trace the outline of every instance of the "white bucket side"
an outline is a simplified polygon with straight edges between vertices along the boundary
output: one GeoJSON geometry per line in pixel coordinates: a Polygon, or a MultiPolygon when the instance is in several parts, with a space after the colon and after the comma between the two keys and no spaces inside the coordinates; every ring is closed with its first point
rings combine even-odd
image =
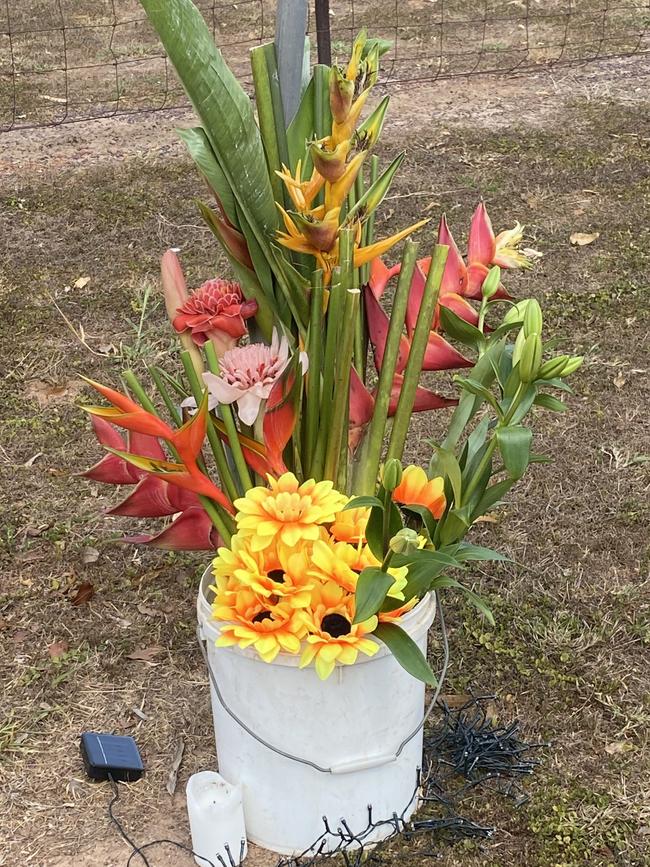
{"type": "MultiPolygon", "coordinates": [[[[368,805],[372,805],[373,821],[390,819],[394,813],[407,817],[416,807],[417,768],[421,765],[422,741],[421,730],[404,748],[398,759],[393,758],[400,744],[420,723],[424,710],[424,685],[405,672],[383,644],[374,657],[363,659],[351,666],[338,666],[328,681],[320,682],[313,668],[297,669],[298,657],[281,654],[270,665],[262,661],[253,650],[214,647],[220,625],[211,619],[210,603],[204,591],[213,582],[209,570],[203,580],[197,604],[201,633],[207,642],[209,662],[226,703],[251,729],[273,745],[293,755],[310,760],[323,767],[337,767],[342,773],[326,774],[275,753],[254,739],[223,709],[213,688],[211,692],[220,772],[228,780],[242,785],[248,839],[282,854],[296,854],[308,848],[324,831],[323,815],[335,830],[343,817],[355,833],[362,833],[368,825],[368,805]]],[[[435,601],[431,598],[423,600],[399,622],[425,653],[427,633],[435,614],[435,601]]],[[[392,833],[390,825],[371,831],[364,842],[375,842],[392,833]]]]}

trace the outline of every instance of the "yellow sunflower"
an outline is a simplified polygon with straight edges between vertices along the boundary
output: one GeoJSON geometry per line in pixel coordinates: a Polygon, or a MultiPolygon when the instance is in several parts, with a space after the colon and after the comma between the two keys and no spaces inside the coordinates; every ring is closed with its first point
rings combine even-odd
{"type": "Polygon", "coordinates": [[[345,665],[354,664],[360,652],[372,657],[379,648],[377,643],[365,637],[377,627],[377,617],[372,617],[362,623],[353,624],[354,599],[341,588],[329,587],[331,605],[320,604],[311,614],[305,611],[298,614],[304,621],[309,632],[306,638],[307,644],[303,651],[299,665],[304,668],[313,662],[318,676],[322,680],[327,679],[332,673],[337,663],[345,665]]]}
{"type": "Polygon", "coordinates": [[[226,647],[236,645],[242,648],[253,646],[263,660],[271,663],[280,651],[292,654],[299,654],[301,647],[301,639],[307,634],[307,626],[297,610],[286,604],[271,605],[268,600],[261,597],[249,589],[243,588],[238,591],[233,606],[220,606],[215,604],[213,615],[217,619],[230,621],[222,626],[220,636],[215,643],[219,647],[226,647]]]}
{"type": "Polygon", "coordinates": [[[278,479],[268,476],[269,487],[254,487],[242,498],[236,500],[234,504],[238,511],[236,518],[239,534],[250,538],[251,551],[260,551],[275,542],[292,548],[303,540],[314,541],[320,537],[320,525],[331,523],[346,501],[346,497],[335,490],[331,481],[316,482],[312,479],[300,484],[293,473],[287,472],[278,479]]]}
{"type": "Polygon", "coordinates": [[[224,593],[230,594],[240,587],[248,587],[261,597],[270,600],[271,604],[283,601],[292,608],[302,608],[310,605],[313,582],[307,575],[309,556],[307,551],[295,551],[272,545],[260,551],[251,550],[250,538],[237,534],[231,539],[231,549],[221,548],[213,565],[218,591],[220,578],[224,593]]]}

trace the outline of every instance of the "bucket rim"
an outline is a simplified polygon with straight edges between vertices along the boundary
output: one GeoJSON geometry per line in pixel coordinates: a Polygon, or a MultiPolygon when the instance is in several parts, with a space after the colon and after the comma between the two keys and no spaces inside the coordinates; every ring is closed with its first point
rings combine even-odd
{"type": "MultiPolygon", "coordinates": [[[[220,633],[220,624],[226,625],[228,621],[215,621],[211,616],[211,603],[205,595],[213,581],[212,565],[208,565],[202,575],[197,598],[197,616],[202,637],[212,646],[212,650],[227,653],[264,663],[264,665],[277,665],[297,668],[300,660],[300,654],[291,654],[281,651],[272,662],[264,662],[254,648],[241,648],[236,645],[216,648],[214,644],[220,633]]],[[[399,624],[415,641],[430,629],[436,617],[437,607],[434,593],[429,593],[409,611],[400,618],[399,624]]],[[[379,649],[372,657],[359,654],[353,666],[372,663],[391,655],[389,648],[378,639],[374,639],[379,644],[379,649]]],[[[337,667],[347,668],[351,666],[341,666],[337,662],[337,667]]]]}

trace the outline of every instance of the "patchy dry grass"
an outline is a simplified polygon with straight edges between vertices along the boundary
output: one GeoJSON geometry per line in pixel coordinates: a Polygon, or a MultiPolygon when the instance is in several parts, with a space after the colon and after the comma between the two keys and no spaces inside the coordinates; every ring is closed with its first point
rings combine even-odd
{"type": "MultiPolygon", "coordinates": [[[[492,523],[483,525],[475,538],[510,553],[513,563],[476,572],[476,584],[493,605],[498,624],[492,629],[453,596],[447,604],[453,653],[449,692],[473,687],[497,694],[502,718],[520,717],[531,740],[551,741],[543,766],[530,783],[531,801],[520,810],[477,794],[471,808],[478,819],[501,828],[492,842],[441,848],[438,863],[463,867],[645,865],[650,857],[647,742],[650,720],[647,662],[650,641],[648,373],[650,190],[648,115],[617,103],[573,102],[561,122],[542,128],[415,130],[408,140],[408,163],[387,209],[386,230],[406,223],[427,207],[433,216],[444,209],[461,237],[479,193],[485,192],[497,227],[517,217],[527,224],[531,245],[546,253],[534,273],[511,280],[516,295],[534,294],[543,301],[549,331],[587,356],[567,415],[538,417],[536,450],[555,455],[555,465],[536,467],[492,523]],[[571,231],[600,231],[595,244],[578,250],[568,243],[571,231]]],[[[206,678],[194,640],[194,597],[202,558],[125,549],[114,541],[121,527],[100,515],[112,493],[72,475],[98,457],[85,419],[77,409],[79,372],[114,382],[125,361],[140,372],[151,354],[164,360],[173,348],[155,292],[158,255],[168,245],[181,245],[191,283],[214,272],[219,259],[190,202],[201,186],[186,158],[176,149],[75,169],[6,184],[1,192],[0,231],[11,240],[10,265],[0,283],[4,384],[0,439],[2,531],[0,537],[1,782],[5,803],[0,864],[120,865],[128,854],[106,822],[106,790],[83,783],[76,738],[86,728],[132,732],[142,746],[149,773],[125,798],[123,810],[137,839],[185,834],[182,784],[189,774],[214,761],[206,678]],[[172,801],[164,790],[169,761],[180,736],[187,744],[178,795],[172,801]],[[71,604],[83,583],[93,584],[94,596],[87,604],[71,604]],[[150,663],[128,659],[129,653],[157,647],[150,663]],[[83,555],[89,547],[100,552],[95,563],[83,555]],[[73,286],[79,277],[91,277],[83,288],[73,286]]],[[[426,457],[426,438],[442,428],[444,416],[418,417],[410,454],[426,457]]],[[[406,844],[394,848],[394,864],[413,853],[406,844]]],[[[391,139],[385,147],[387,157],[398,147],[391,139]]]]}

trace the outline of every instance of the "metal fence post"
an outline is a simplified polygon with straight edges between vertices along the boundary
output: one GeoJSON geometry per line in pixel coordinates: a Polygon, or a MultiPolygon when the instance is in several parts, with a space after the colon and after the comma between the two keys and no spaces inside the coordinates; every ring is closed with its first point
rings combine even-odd
{"type": "Polygon", "coordinates": [[[315,11],[317,38],[318,63],[330,66],[332,61],[331,48],[330,17],[330,11],[329,0],[315,0],[315,11]]]}

